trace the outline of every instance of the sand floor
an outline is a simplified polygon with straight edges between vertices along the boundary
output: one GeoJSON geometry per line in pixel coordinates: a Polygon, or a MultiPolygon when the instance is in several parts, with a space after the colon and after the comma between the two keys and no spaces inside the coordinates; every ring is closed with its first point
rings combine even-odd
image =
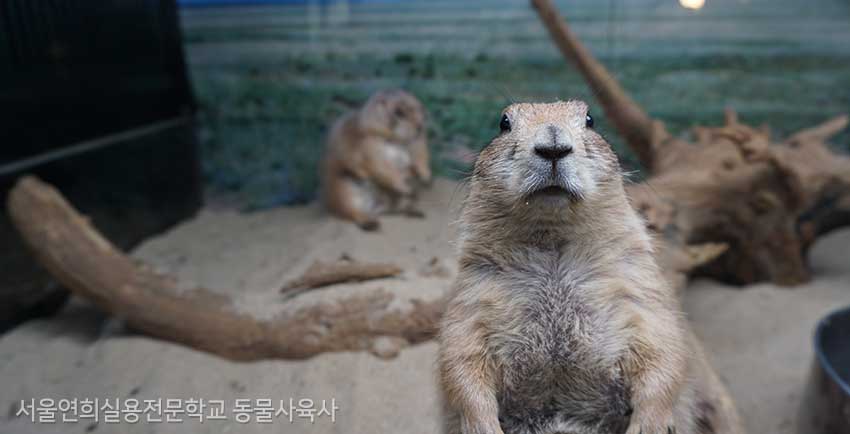
{"type": "MultiPolygon", "coordinates": [[[[272,361],[236,363],[126,331],[119,319],[108,317],[82,301],[76,300],[54,318],[32,321],[0,337],[0,433],[288,433],[432,433],[440,431],[440,406],[434,378],[435,344],[429,343],[405,349],[396,360],[385,361],[365,353],[325,354],[307,361],[272,361]],[[189,399],[224,400],[226,420],[207,420],[202,423],[183,414],[183,422],[122,424],[86,421],[69,424],[39,424],[17,415],[20,401],[32,398],[180,399],[184,408],[189,399]],[[321,400],[337,404],[335,424],[325,415],[311,422],[297,415],[291,423],[283,414],[270,425],[258,422],[255,415],[248,424],[239,423],[232,411],[237,399],[272,399],[275,409],[281,400],[311,398],[319,408],[321,400]]],[[[400,303],[412,297],[428,299],[438,296],[449,286],[454,269],[454,223],[463,194],[453,182],[439,180],[422,201],[427,219],[385,218],[381,234],[365,233],[322,214],[315,206],[278,209],[247,215],[208,209],[194,219],[140,246],[133,255],[179,277],[187,286],[198,284],[240,297],[239,309],[264,317],[319,299],[382,287],[396,293],[400,303]],[[362,260],[394,261],[406,269],[403,277],[315,291],[287,301],[275,291],[316,259],[332,260],[344,253],[362,260]],[[434,257],[448,273],[424,272],[434,257]]],[[[843,253],[850,244],[850,231],[842,231],[821,239],[810,254],[816,277],[811,283],[794,288],[780,288],[766,284],[735,288],[704,280],[693,282],[685,294],[684,307],[736,400],[750,433],[793,433],[803,385],[812,359],[811,338],[814,323],[827,312],[850,304],[850,261],[843,253]]]]}

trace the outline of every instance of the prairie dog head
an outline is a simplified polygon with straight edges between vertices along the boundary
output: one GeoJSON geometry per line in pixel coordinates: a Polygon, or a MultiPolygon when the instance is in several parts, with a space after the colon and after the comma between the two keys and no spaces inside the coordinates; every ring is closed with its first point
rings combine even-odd
{"type": "Polygon", "coordinates": [[[396,89],[380,91],[372,95],[361,110],[359,120],[361,128],[366,131],[380,135],[404,145],[409,144],[424,132],[425,118],[425,112],[421,103],[411,93],[396,89]]]}
{"type": "Polygon", "coordinates": [[[588,112],[588,105],[580,100],[539,104],[525,103],[509,105],[502,113],[499,126],[500,132],[478,156],[471,181],[473,201],[485,201],[488,206],[505,210],[533,208],[536,213],[555,212],[617,192],[612,186],[622,191],[622,180],[618,161],[610,146],[593,128],[593,121],[588,112]]]}

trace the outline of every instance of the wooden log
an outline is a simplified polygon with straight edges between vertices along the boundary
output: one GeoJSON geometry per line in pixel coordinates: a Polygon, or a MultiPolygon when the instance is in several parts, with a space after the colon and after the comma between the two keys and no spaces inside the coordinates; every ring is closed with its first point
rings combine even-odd
{"type": "Polygon", "coordinates": [[[366,263],[344,259],[329,263],[318,261],[314,262],[301,276],[284,285],[280,292],[290,292],[302,289],[312,289],[339,283],[356,282],[398,276],[403,270],[394,264],[380,263],[366,263]]]}

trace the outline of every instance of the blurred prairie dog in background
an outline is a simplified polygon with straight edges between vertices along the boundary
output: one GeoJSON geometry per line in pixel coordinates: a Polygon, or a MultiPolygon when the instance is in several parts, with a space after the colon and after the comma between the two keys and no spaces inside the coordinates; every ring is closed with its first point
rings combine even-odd
{"type": "Polygon", "coordinates": [[[383,90],[372,95],[362,108],[344,115],[336,121],[330,131],[321,170],[322,199],[328,209],[337,216],[350,220],[367,230],[373,230],[379,227],[378,217],[382,214],[393,213],[422,214],[414,208],[417,192],[431,181],[431,174],[426,129],[426,113],[421,103],[412,95],[402,90],[383,90]]]}
{"type": "Polygon", "coordinates": [[[460,267],[440,329],[439,369],[442,388],[449,406],[448,429],[450,433],[479,434],[738,434],[743,432],[734,406],[681,312],[679,300],[660,272],[645,224],[628,202],[617,157],[603,138],[595,131],[585,102],[573,101],[548,104],[513,104],[503,112],[500,134],[478,155],[461,218],[460,267]]]}

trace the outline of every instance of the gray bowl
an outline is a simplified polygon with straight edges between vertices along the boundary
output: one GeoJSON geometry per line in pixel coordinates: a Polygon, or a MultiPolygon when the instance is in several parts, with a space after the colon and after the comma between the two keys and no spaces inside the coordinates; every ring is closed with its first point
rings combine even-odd
{"type": "Polygon", "coordinates": [[[799,434],[850,434],[850,307],[832,313],[821,320],[817,326],[814,339],[815,357],[801,409],[799,434]]]}

